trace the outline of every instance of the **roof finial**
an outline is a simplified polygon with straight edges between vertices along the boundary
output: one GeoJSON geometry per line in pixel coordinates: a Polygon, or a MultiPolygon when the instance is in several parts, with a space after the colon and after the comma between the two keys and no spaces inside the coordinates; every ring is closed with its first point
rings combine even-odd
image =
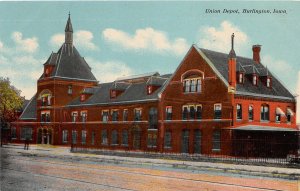
{"type": "Polygon", "coordinates": [[[70,18],[70,10],[68,15],[69,15],[70,18]]]}
{"type": "Polygon", "coordinates": [[[232,46],[231,49],[234,50],[234,32],[231,37],[231,42],[232,46]]]}
{"type": "Polygon", "coordinates": [[[234,32],[231,37],[231,50],[229,54],[229,58],[236,58],[236,55],[234,49],[234,32]]]}

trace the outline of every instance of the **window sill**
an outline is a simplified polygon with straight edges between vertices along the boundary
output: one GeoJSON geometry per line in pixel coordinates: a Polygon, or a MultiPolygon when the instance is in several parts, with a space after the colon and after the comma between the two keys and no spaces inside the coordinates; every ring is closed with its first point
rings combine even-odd
{"type": "Polygon", "coordinates": [[[173,148],[171,147],[164,147],[164,149],[165,149],[169,150],[173,148]]]}
{"type": "Polygon", "coordinates": [[[264,123],[269,123],[271,121],[267,120],[262,120],[259,122],[264,123]]]}
{"type": "Polygon", "coordinates": [[[128,147],[128,144],[121,144],[121,146],[126,147],[128,147]]]}
{"type": "Polygon", "coordinates": [[[119,144],[111,144],[111,146],[119,146],[119,144]]]}
{"type": "Polygon", "coordinates": [[[147,144],[147,148],[151,148],[149,149],[153,148],[157,148],[157,146],[153,146],[149,145],[149,147],[147,144]]]}
{"type": "Polygon", "coordinates": [[[212,149],[213,152],[220,152],[222,150],[220,149],[212,149]]]}

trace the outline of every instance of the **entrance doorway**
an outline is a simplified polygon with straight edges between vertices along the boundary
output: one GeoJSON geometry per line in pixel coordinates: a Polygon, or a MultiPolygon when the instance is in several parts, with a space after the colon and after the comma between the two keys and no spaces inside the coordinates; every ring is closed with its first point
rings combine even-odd
{"type": "Polygon", "coordinates": [[[141,149],[141,128],[138,126],[134,126],[132,129],[133,145],[133,149],[141,149]]]}
{"type": "Polygon", "coordinates": [[[38,130],[37,143],[40,144],[52,144],[52,129],[45,128],[41,128],[39,129],[38,130]]]}

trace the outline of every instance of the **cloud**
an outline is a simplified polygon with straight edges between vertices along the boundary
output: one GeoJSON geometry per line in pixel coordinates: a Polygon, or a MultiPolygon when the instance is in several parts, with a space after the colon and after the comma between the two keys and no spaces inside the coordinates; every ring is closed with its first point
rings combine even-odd
{"type": "Polygon", "coordinates": [[[56,34],[52,36],[50,40],[50,45],[54,47],[57,47],[62,45],[62,43],[64,43],[65,38],[64,34],[56,34]]]}
{"type": "Polygon", "coordinates": [[[296,119],[298,124],[299,122],[300,124],[300,71],[298,71],[298,76],[297,89],[296,87],[297,91],[296,89],[298,97],[297,98],[297,110],[296,115],[297,113],[297,119],[296,119]]]}
{"type": "MultiPolygon", "coordinates": [[[[38,41],[39,40],[35,37],[29,38],[23,38],[23,34],[20,32],[13,32],[11,38],[12,36],[13,41],[15,42],[17,51],[21,51],[20,50],[25,52],[32,53],[36,52],[39,46],[38,41]]],[[[3,44],[2,45],[3,47],[3,44]]]]}
{"type": "Polygon", "coordinates": [[[238,55],[245,54],[246,54],[250,46],[250,40],[247,34],[244,32],[237,26],[228,21],[223,21],[220,25],[219,27],[206,26],[201,28],[200,27],[199,41],[199,45],[204,48],[227,53],[230,51],[231,47],[231,36],[233,32],[235,35],[234,48],[236,52],[238,55]]]}
{"type": "Polygon", "coordinates": [[[265,65],[270,69],[270,68],[276,73],[281,74],[283,70],[287,74],[293,72],[293,67],[285,61],[283,60],[279,60],[275,59],[270,55],[262,55],[261,58],[262,56],[261,62],[265,65]]]}
{"type": "Polygon", "coordinates": [[[149,27],[150,28],[138,29],[136,30],[134,35],[131,35],[123,31],[111,28],[105,29],[102,33],[104,39],[108,42],[121,47],[128,50],[133,50],[137,51],[142,50],[148,50],[152,52],[161,53],[171,53],[177,55],[181,55],[185,53],[188,49],[188,44],[184,38],[177,38],[172,41],[169,40],[167,35],[165,32],[159,31],[149,27]]]}
{"type": "Polygon", "coordinates": [[[120,61],[105,61],[103,62],[97,61],[92,58],[87,57],[86,59],[87,63],[91,66],[92,70],[93,73],[98,80],[100,80],[101,83],[106,82],[110,82],[116,80],[116,78],[124,76],[128,76],[133,74],[133,70],[130,68],[124,63],[120,61]]]}
{"type": "Polygon", "coordinates": [[[22,33],[18,32],[15,32],[11,34],[13,41],[16,43],[10,47],[2,42],[0,44],[0,76],[4,77],[8,77],[12,83],[17,89],[22,90],[21,95],[26,97],[26,99],[30,99],[36,91],[36,81],[41,74],[43,70],[43,64],[46,58],[41,58],[41,56],[37,56],[36,52],[38,48],[38,43],[37,38],[33,37],[24,39],[22,33]]]}
{"type": "MultiPolygon", "coordinates": [[[[76,46],[84,48],[90,50],[98,50],[99,48],[92,42],[94,37],[92,32],[84,30],[80,30],[76,32],[75,31],[73,38],[74,36],[74,43],[76,46]]],[[[65,35],[60,33],[52,36],[49,43],[50,43],[50,45],[54,47],[58,47],[62,45],[63,42],[64,44],[65,39],[65,35]]]]}

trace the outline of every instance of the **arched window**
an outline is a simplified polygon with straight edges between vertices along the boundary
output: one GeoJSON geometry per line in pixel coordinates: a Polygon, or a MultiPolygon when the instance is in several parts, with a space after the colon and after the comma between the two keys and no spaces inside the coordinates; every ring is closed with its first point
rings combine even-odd
{"type": "Polygon", "coordinates": [[[51,104],[51,102],[52,94],[50,90],[47,89],[42,91],[41,92],[39,96],[40,101],[41,99],[41,105],[44,106],[50,106],[51,104]]]}
{"type": "Polygon", "coordinates": [[[264,103],[261,107],[261,120],[265,121],[269,121],[269,105],[265,104],[264,103]]]}
{"type": "Polygon", "coordinates": [[[213,151],[220,151],[221,149],[221,132],[218,128],[217,130],[214,130],[213,133],[213,140],[212,138],[213,143],[212,147],[213,151]]]}
{"type": "Polygon", "coordinates": [[[202,83],[203,75],[204,75],[202,71],[196,70],[192,70],[185,72],[182,76],[183,87],[183,91],[186,93],[200,93],[202,90],[202,83]]]}
{"type": "Polygon", "coordinates": [[[125,129],[123,130],[122,131],[122,145],[124,146],[128,146],[128,131],[129,130],[125,129]]]}

